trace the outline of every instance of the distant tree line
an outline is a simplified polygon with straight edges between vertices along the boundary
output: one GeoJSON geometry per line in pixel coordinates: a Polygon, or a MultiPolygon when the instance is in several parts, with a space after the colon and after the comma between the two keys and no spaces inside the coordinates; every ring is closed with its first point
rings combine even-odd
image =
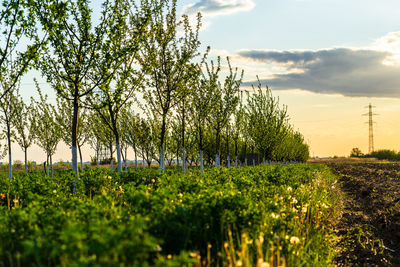
{"type": "MultiPolygon", "coordinates": [[[[13,142],[17,143],[25,153],[26,166],[28,149],[34,142],[46,152],[48,165],[52,167],[52,158],[61,140],[71,148],[72,168],[78,178],[79,170],[78,157],[83,168],[81,147],[88,143],[95,151],[98,164],[100,152],[105,149],[109,150],[111,169],[113,165],[112,158],[116,155],[117,171],[121,172],[128,157],[128,148],[133,149],[136,162],[140,160],[149,166],[153,160],[159,162],[161,170],[177,161],[184,172],[187,165],[200,165],[203,171],[204,165],[227,166],[243,164],[249,152],[258,153],[264,160],[287,161],[306,161],[309,156],[309,148],[302,135],[290,125],[286,107],[281,105],[268,88],[258,84],[251,90],[242,89],[243,72],[232,66],[228,57],[224,67],[220,57],[215,60],[209,59],[209,48],[200,52],[199,32],[201,25],[201,16],[199,12],[195,25],[190,25],[188,15],[177,15],[177,0],[103,0],[101,14],[93,14],[88,0],[46,0],[40,1],[18,0],[4,0],[0,12],[1,35],[0,48],[0,116],[3,138],[8,141],[0,147],[3,156],[7,155],[12,163],[11,147],[13,142]],[[52,105],[35,80],[39,98],[26,103],[22,100],[20,83],[21,77],[31,69],[38,70],[57,95],[57,103],[52,105]],[[228,71],[222,72],[223,67],[228,71]]],[[[10,180],[12,175],[10,163],[10,180]]]]}
{"type": "Polygon", "coordinates": [[[400,161],[400,151],[398,152],[397,152],[393,150],[385,149],[374,151],[371,153],[366,154],[362,153],[360,149],[358,148],[353,148],[350,155],[351,157],[366,158],[375,158],[381,160],[400,161]]]}

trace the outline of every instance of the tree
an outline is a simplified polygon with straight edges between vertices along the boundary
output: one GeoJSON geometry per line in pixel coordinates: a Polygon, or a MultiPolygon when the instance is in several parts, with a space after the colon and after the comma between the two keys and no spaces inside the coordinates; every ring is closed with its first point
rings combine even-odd
{"type": "Polygon", "coordinates": [[[53,167],[52,156],[54,155],[57,146],[60,141],[62,136],[62,132],[57,121],[56,115],[56,110],[54,106],[48,103],[48,95],[43,95],[38,85],[36,83],[37,90],[39,94],[39,101],[37,101],[32,98],[32,121],[34,132],[34,137],[35,143],[45,151],[47,156],[46,158],[47,166],[47,175],[49,175],[49,166],[51,166],[51,177],[53,177],[53,167]]]}
{"type": "MultiPolygon", "coordinates": [[[[62,132],[62,139],[67,146],[71,147],[72,142],[70,134],[72,130],[73,120],[73,114],[74,110],[73,103],[69,101],[65,101],[61,97],[57,96],[57,109],[56,118],[60,128],[62,132]]],[[[80,125],[77,130],[76,137],[76,143],[78,151],[80,157],[81,169],[83,169],[82,146],[87,142],[89,129],[91,126],[89,122],[89,116],[88,111],[80,107],[81,112],[78,118],[78,125],[80,125]]]]}
{"type": "Polygon", "coordinates": [[[164,169],[165,136],[167,131],[168,117],[172,109],[185,98],[184,87],[191,73],[189,69],[193,66],[189,63],[198,55],[197,51],[200,45],[198,38],[198,33],[200,26],[200,15],[198,15],[198,20],[195,30],[190,26],[188,17],[184,14],[181,19],[177,19],[176,4],[176,0],[169,1],[165,0],[155,0],[150,2],[154,12],[149,23],[148,36],[143,43],[143,49],[141,50],[140,63],[144,72],[148,76],[147,84],[150,88],[143,91],[144,97],[148,104],[157,115],[161,117],[160,144],[160,169],[164,169]]]}
{"type": "Polygon", "coordinates": [[[287,109],[286,106],[280,107],[279,104],[279,99],[272,96],[271,90],[267,87],[263,90],[260,81],[257,89],[257,91],[253,85],[253,94],[248,94],[246,110],[247,124],[248,134],[255,147],[264,159],[271,159],[276,145],[287,135],[288,123],[287,109]]]}
{"type": "Polygon", "coordinates": [[[243,91],[240,91],[240,97],[239,104],[237,108],[233,113],[234,117],[233,122],[232,136],[234,143],[235,166],[236,168],[238,165],[238,160],[239,146],[240,138],[242,137],[243,133],[246,129],[245,128],[245,111],[243,103],[243,91]]]}
{"type": "Polygon", "coordinates": [[[35,10],[43,30],[48,31],[47,45],[39,65],[42,72],[51,86],[64,100],[72,103],[73,109],[71,132],[72,164],[72,169],[78,178],[77,149],[78,124],[80,113],[80,108],[85,99],[89,95],[112,75],[109,71],[114,64],[118,64],[118,59],[123,52],[116,50],[108,50],[104,48],[109,45],[115,37],[113,33],[119,33],[115,31],[116,19],[121,2],[116,0],[112,5],[109,0],[104,0],[102,13],[98,22],[93,26],[92,12],[88,0],[69,0],[61,2],[52,0],[35,1],[35,10]]]}
{"type": "MultiPolygon", "coordinates": [[[[17,106],[18,100],[16,96],[19,92],[15,86],[13,89],[8,91],[8,93],[4,95],[0,102],[0,121],[3,126],[3,133],[7,139],[7,144],[9,159],[9,180],[13,179],[12,178],[12,140],[15,134],[14,130],[13,119],[18,111],[17,106]]],[[[0,81],[0,84],[3,89],[3,93],[8,87],[3,85],[8,82],[0,81]]]]}
{"type": "Polygon", "coordinates": [[[143,160],[143,169],[144,167],[144,163],[146,159],[146,161],[149,167],[150,167],[152,160],[155,156],[155,140],[156,136],[154,132],[153,133],[154,128],[151,123],[151,122],[142,118],[139,123],[138,126],[138,151],[143,160]]]}
{"type": "Polygon", "coordinates": [[[137,170],[137,161],[139,137],[139,125],[140,119],[138,115],[134,113],[133,109],[127,108],[123,110],[123,114],[120,121],[120,128],[124,128],[123,133],[122,139],[124,139],[127,145],[129,145],[133,149],[135,156],[135,167],[137,170]]]}
{"type": "Polygon", "coordinates": [[[204,167],[203,155],[204,147],[204,134],[206,122],[210,115],[212,101],[214,96],[213,94],[214,90],[218,83],[218,75],[220,70],[220,66],[218,65],[215,67],[212,61],[211,66],[206,64],[206,73],[202,72],[201,65],[198,65],[197,79],[194,85],[194,89],[192,94],[192,98],[190,107],[190,111],[191,117],[196,133],[196,138],[200,155],[200,165],[201,173],[203,173],[204,167]]]}
{"type": "Polygon", "coordinates": [[[89,144],[91,148],[95,150],[95,157],[97,164],[97,168],[99,168],[100,162],[100,152],[104,144],[104,127],[106,127],[101,121],[101,120],[98,116],[98,114],[94,111],[90,112],[89,113],[88,120],[89,130],[86,134],[88,143],[89,144]]]}
{"type": "Polygon", "coordinates": [[[220,155],[221,133],[223,129],[227,126],[235,109],[238,104],[239,100],[238,94],[243,77],[243,70],[241,73],[240,77],[238,77],[238,69],[233,70],[229,58],[227,58],[229,73],[225,78],[223,86],[218,80],[218,73],[220,69],[220,58],[218,58],[217,66],[218,67],[214,68],[215,73],[210,73],[209,76],[217,76],[216,78],[213,78],[215,86],[213,86],[213,93],[214,97],[213,99],[211,111],[214,114],[208,118],[208,122],[213,129],[215,133],[215,163],[216,167],[220,167],[220,155]]]}
{"type": "Polygon", "coordinates": [[[27,165],[28,161],[27,152],[28,148],[32,145],[33,139],[34,130],[32,121],[33,119],[31,111],[33,106],[27,106],[24,102],[21,96],[18,96],[15,105],[16,112],[13,118],[13,124],[16,130],[16,134],[14,139],[19,145],[24,152],[25,166],[25,174],[27,174],[27,165]]]}
{"type": "Polygon", "coordinates": [[[145,32],[148,21],[148,16],[142,19],[136,15],[130,15],[129,5],[121,5],[117,13],[114,14],[115,18],[111,29],[113,32],[113,38],[111,38],[103,53],[111,51],[126,51],[119,57],[119,64],[114,64],[111,69],[112,75],[108,80],[99,86],[99,90],[96,90],[93,98],[89,98],[91,103],[91,107],[97,110],[103,121],[110,129],[114,134],[117,154],[118,172],[122,172],[121,149],[121,144],[119,128],[119,124],[120,114],[125,105],[134,97],[134,93],[142,86],[143,74],[139,71],[135,70],[134,64],[136,63],[137,55],[141,43],[145,37],[145,32]],[[129,25],[125,22],[129,17],[129,25]]]}
{"type": "Polygon", "coordinates": [[[354,148],[351,150],[350,157],[360,157],[364,156],[364,155],[360,149],[358,148],[354,148]]]}

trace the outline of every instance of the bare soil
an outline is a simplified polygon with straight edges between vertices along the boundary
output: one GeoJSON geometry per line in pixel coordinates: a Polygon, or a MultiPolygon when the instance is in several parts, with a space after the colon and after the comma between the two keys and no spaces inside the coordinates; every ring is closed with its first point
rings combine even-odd
{"type": "Polygon", "coordinates": [[[338,266],[400,266],[400,163],[364,162],[343,162],[330,162],[326,163],[339,177],[340,188],[343,195],[342,212],[340,220],[336,227],[336,233],[339,238],[338,243],[338,253],[335,262],[338,266]]]}

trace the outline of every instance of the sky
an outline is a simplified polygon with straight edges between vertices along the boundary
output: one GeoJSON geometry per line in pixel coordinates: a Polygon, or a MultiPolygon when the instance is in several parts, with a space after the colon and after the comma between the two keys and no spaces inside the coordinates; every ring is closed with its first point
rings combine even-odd
{"type": "MultiPolygon", "coordinates": [[[[400,58],[400,1],[389,0],[217,0],[178,0],[178,11],[190,15],[192,22],[197,12],[202,12],[203,17],[200,38],[203,52],[210,45],[212,56],[230,57],[232,65],[245,71],[243,87],[254,85],[257,74],[263,84],[270,87],[274,96],[279,97],[281,104],[287,105],[291,123],[302,133],[309,144],[312,156],[348,156],[353,147],[359,147],[364,153],[368,151],[368,117],[362,115],[368,112],[366,107],[370,102],[375,106],[374,112],[380,115],[374,117],[374,133],[375,149],[389,149],[400,150],[400,58]]],[[[21,89],[25,92],[25,98],[35,94],[32,78],[39,73],[30,73],[23,81],[21,89]]],[[[67,160],[71,152],[62,144],[53,158],[67,160]]],[[[44,157],[44,154],[38,147],[32,147],[32,157],[44,157]]],[[[84,151],[84,160],[89,160],[92,153],[87,147],[84,151]]],[[[22,152],[15,148],[14,159],[23,159],[22,152]]],[[[54,92],[42,81],[45,90],[54,99],[54,92]]]]}

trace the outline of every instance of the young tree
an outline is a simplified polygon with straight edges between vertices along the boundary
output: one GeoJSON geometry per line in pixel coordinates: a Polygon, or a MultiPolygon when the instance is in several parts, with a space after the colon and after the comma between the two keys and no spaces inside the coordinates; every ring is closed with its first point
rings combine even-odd
{"type": "Polygon", "coordinates": [[[32,115],[32,106],[27,106],[24,102],[21,96],[18,96],[15,105],[16,112],[13,118],[13,124],[16,130],[16,134],[14,139],[19,145],[24,152],[25,166],[25,174],[27,174],[27,167],[28,159],[27,152],[28,148],[32,145],[34,132],[32,120],[33,120],[32,115]]]}
{"type": "MultiPolygon", "coordinates": [[[[134,93],[142,86],[143,80],[143,74],[135,69],[134,64],[137,63],[137,54],[140,48],[140,44],[145,40],[145,32],[148,19],[142,19],[136,14],[130,14],[129,5],[121,5],[117,13],[113,14],[115,22],[112,26],[111,30],[113,31],[114,38],[110,39],[109,43],[105,48],[104,54],[111,50],[127,52],[119,57],[119,64],[114,64],[110,70],[113,74],[108,80],[101,85],[90,100],[92,108],[96,109],[104,122],[114,134],[117,154],[118,172],[122,172],[121,149],[121,144],[119,128],[119,121],[121,111],[128,102],[134,97],[134,93]],[[125,21],[129,18],[129,24],[125,21]]],[[[143,8],[146,11],[146,2],[143,8]]]]}
{"type": "Polygon", "coordinates": [[[198,75],[197,81],[194,85],[194,89],[191,97],[192,97],[190,108],[190,112],[193,125],[196,131],[196,138],[198,145],[200,156],[200,165],[201,173],[203,173],[204,169],[203,153],[204,149],[204,133],[207,120],[209,118],[213,100],[214,96],[214,89],[218,83],[218,75],[220,71],[219,63],[216,67],[212,61],[211,66],[205,63],[206,69],[206,73],[202,72],[201,65],[198,65],[198,75]]]}
{"type": "Polygon", "coordinates": [[[287,113],[287,109],[284,105],[281,109],[279,105],[279,99],[272,96],[271,90],[267,87],[263,90],[260,81],[257,90],[257,92],[253,85],[253,94],[247,93],[248,95],[246,110],[246,114],[248,126],[247,127],[248,133],[255,147],[264,159],[271,159],[274,148],[278,142],[284,138],[287,132],[288,118],[287,113]]]}
{"type": "Polygon", "coordinates": [[[89,113],[88,120],[89,130],[86,134],[88,143],[93,150],[95,150],[95,156],[97,168],[99,168],[100,162],[100,151],[104,144],[104,140],[103,129],[105,126],[101,121],[98,115],[95,111],[89,113]]]}
{"type": "MultiPolygon", "coordinates": [[[[12,178],[12,140],[15,135],[14,129],[13,120],[15,116],[18,111],[17,105],[18,101],[17,97],[18,91],[16,87],[12,88],[14,89],[8,91],[8,93],[4,95],[0,102],[0,121],[3,126],[3,133],[7,139],[7,144],[9,159],[9,180],[13,179],[12,178]]],[[[3,89],[3,91],[6,90],[7,86],[3,86],[8,82],[6,81],[0,81],[0,85],[3,89]]]]}
{"type": "Polygon", "coordinates": [[[184,86],[191,72],[187,70],[192,67],[190,63],[198,54],[198,49],[200,45],[198,38],[198,33],[200,26],[200,14],[195,29],[190,26],[188,17],[184,14],[181,19],[177,18],[176,4],[177,0],[155,0],[151,2],[151,6],[154,11],[149,24],[148,36],[143,43],[143,49],[141,50],[140,63],[148,78],[147,83],[150,88],[144,91],[144,98],[152,109],[154,113],[161,117],[160,146],[160,169],[164,169],[165,136],[167,131],[168,117],[171,111],[186,96],[183,92],[184,86]]]}
{"type": "Polygon", "coordinates": [[[133,150],[135,155],[135,167],[137,170],[137,163],[138,147],[139,125],[140,119],[138,115],[134,113],[133,109],[127,108],[123,110],[123,113],[120,122],[120,126],[121,130],[123,127],[123,134],[122,139],[124,139],[127,145],[131,147],[132,147],[133,150]]]}
{"type": "Polygon", "coordinates": [[[40,67],[44,76],[60,97],[72,103],[73,109],[71,132],[72,164],[72,169],[78,178],[77,149],[78,124],[80,113],[80,108],[86,97],[91,94],[93,90],[109,79],[111,75],[110,70],[114,64],[118,64],[118,59],[123,52],[104,48],[116,37],[112,34],[120,31],[115,31],[117,14],[121,5],[121,1],[113,1],[105,0],[102,5],[103,9],[99,21],[94,24],[92,13],[88,0],[67,0],[62,2],[53,0],[44,1],[35,1],[35,10],[43,30],[48,31],[47,46],[41,58],[40,67]]]}
{"type": "Polygon", "coordinates": [[[243,91],[240,91],[240,97],[239,104],[233,115],[234,115],[232,131],[232,137],[234,142],[234,146],[235,152],[234,150],[235,160],[235,167],[239,166],[238,165],[238,164],[239,142],[241,137],[246,129],[245,128],[245,122],[244,118],[245,112],[243,102],[243,91]]]}
{"type": "Polygon", "coordinates": [[[60,141],[62,136],[62,132],[57,122],[56,113],[55,107],[48,103],[48,95],[43,95],[38,85],[36,84],[37,89],[39,94],[39,101],[37,101],[32,98],[32,126],[34,130],[34,137],[35,143],[45,151],[47,156],[46,158],[47,166],[47,175],[49,175],[49,166],[51,166],[51,177],[53,177],[53,167],[52,156],[54,155],[57,146],[60,141]]]}
{"type": "MultiPolygon", "coordinates": [[[[71,147],[72,142],[70,134],[72,130],[73,120],[73,103],[68,101],[64,101],[61,97],[57,96],[57,109],[56,118],[60,128],[62,132],[62,139],[67,146],[71,147]]],[[[78,125],[80,125],[77,130],[76,137],[76,143],[78,151],[80,157],[80,161],[81,169],[83,169],[82,146],[87,142],[89,129],[91,126],[89,122],[89,116],[88,111],[80,107],[81,112],[78,118],[78,125]]]]}
{"type": "MultiPolygon", "coordinates": [[[[238,69],[233,70],[231,66],[229,58],[227,58],[229,73],[226,77],[223,85],[219,82],[217,77],[215,88],[213,87],[214,91],[213,94],[214,96],[212,106],[212,110],[213,116],[208,117],[208,121],[213,129],[215,133],[215,152],[216,156],[215,160],[216,164],[216,168],[220,166],[220,146],[221,132],[226,126],[229,122],[232,114],[236,108],[239,101],[238,93],[242,82],[243,76],[243,70],[241,73],[240,77],[238,77],[238,69]]],[[[216,73],[210,75],[216,75],[218,76],[217,72],[220,68],[220,58],[218,58],[217,68],[215,70],[216,73]]]]}

